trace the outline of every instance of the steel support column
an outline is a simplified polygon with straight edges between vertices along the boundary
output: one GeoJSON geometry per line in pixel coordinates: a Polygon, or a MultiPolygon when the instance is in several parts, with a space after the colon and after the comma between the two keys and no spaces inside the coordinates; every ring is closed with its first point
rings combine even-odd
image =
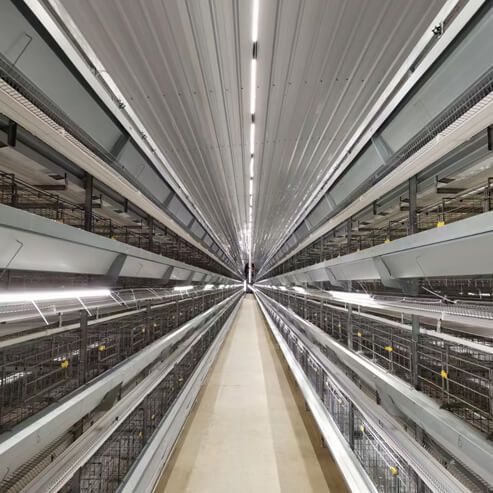
{"type": "Polygon", "coordinates": [[[152,340],[152,326],[151,328],[152,323],[151,310],[151,302],[148,302],[146,307],[145,318],[145,337],[146,345],[150,344],[152,340]]]}
{"type": "Polygon", "coordinates": [[[351,250],[352,232],[352,220],[351,218],[347,220],[346,225],[346,238],[347,242],[348,254],[351,250]]]}
{"type": "Polygon", "coordinates": [[[154,220],[152,216],[148,216],[147,222],[148,224],[148,236],[149,234],[148,241],[148,249],[153,252],[153,240],[154,224],[154,220]]]}
{"type": "MultiPolygon", "coordinates": [[[[353,347],[353,338],[352,315],[352,305],[348,305],[347,322],[348,346],[351,350],[353,347]]],[[[352,252],[351,251],[352,231],[352,219],[350,218],[347,222],[347,237],[348,253],[352,252]]],[[[352,291],[352,282],[350,279],[347,283],[347,291],[352,291]]]]}
{"type": "Polygon", "coordinates": [[[93,201],[93,176],[89,174],[86,174],[85,179],[85,194],[84,211],[85,209],[84,218],[84,230],[91,232],[92,230],[92,223],[93,201]]]}
{"type": "Polygon", "coordinates": [[[416,315],[412,315],[412,319],[411,348],[411,359],[410,363],[411,367],[411,382],[415,389],[419,389],[419,371],[418,367],[419,363],[418,357],[419,338],[420,328],[419,317],[416,315]]]}
{"type": "Polygon", "coordinates": [[[409,206],[409,216],[408,214],[409,229],[408,234],[414,234],[418,232],[417,209],[417,176],[415,175],[408,180],[409,206]]]}
{"type": "Polygon", "coordinates": [[[348,431],[349,443],[351,450],[354,450],[354,406],[352,402],[349,402],[348,417],[348,431]]]}
{"type": "MultiPolygon", "coordinates": [[[[416,425],[415,430],[415,437],[417,442],[422,446],[424,445],[424,439],[423,434],[424,434],[423,430],[420,426],[416,425]]],[[[417,493],[425,493],[426,489],[426,486],[422,478],[417,475],[415,476],[417,488],[417,493]]]]}
{"type": "Polygon", "coordinates": [[[88,315],[85,310],[80,312],[80,332],[79,371],[79,385],[84,385],[87,381],[87,357],[88,335],[88,315]]]}
{"type": "Polygon", "coordinates": [[[7,131],[7,142],[8,146],[13,147],[15,147],[17,142],[17,123],[11,120],[10,119],[8,124],[7,131]]]}
{"type": "Polygon", "coordinates": [[[6,366],[7,360],[6,356],[6,352],[4,349],[0,354],[1,358],[1,362],[0,381],[1,385],[0,386],[0,430],[4,431],[1,425],[4,411],[5,407],[5,398],[6,366]]]}
{"type": "Polygon", "coordinates": [[[347,318],[347,331],[348,337],[347,341],[349,349],[353,349],[353,334],[352,313],[352,309],[353,309],[352,305],[348,305],[347,318]]]}

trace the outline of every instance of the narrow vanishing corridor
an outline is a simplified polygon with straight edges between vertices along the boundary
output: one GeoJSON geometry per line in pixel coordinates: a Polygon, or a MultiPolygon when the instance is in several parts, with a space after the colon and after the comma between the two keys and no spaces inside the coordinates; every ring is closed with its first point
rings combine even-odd
{"type": "Polygon", "coordinates": [[[493,492],[493,52],[493,0],[0,0],[0,493],[330,493],[493,492]]]}
{"type": "Polygon", "coordinates": [[[249,294],[242,303],[235,322],[178,444],[170,464],[160,482],[157,491],[169,493],[188,492],[328,492],[345,492],[345,484],[327,449],[323,448],[319,436],[298,390],[293,391],[284,370],[282,356],[277,352],[254,298],[249,294]]]}

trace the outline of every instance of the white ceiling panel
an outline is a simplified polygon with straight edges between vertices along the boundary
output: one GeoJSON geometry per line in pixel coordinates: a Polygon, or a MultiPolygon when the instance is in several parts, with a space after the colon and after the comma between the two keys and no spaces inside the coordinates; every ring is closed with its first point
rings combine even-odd
{"type": "MultiPolygon", "coordinates": [[[[230,253],[241,262],[245,257],[244,235],[248,217],[250,64],[252,56],[251,26],[252,2],[243,0],[60,0],[63,5],[164,154],[220,240],[230,247],[230,253]]],[[[255,263],[260,264],[288,224],[304,205],[341,150],[443,4],[444,0],[260,0],[257,82],[253,242],[255,263]]]]}

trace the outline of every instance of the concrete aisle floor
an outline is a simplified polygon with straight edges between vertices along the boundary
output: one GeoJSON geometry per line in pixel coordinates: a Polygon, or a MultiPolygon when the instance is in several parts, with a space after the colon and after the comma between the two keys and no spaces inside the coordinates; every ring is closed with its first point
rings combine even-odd
{"type": "Polygon", "coordinates": [[[176,493],[191,492],[195,493],[290,492],[347,492],[344,481],[328,450],[323,448],[314,423],[309,412],[305,410],[302,397],[281,355],[275,346],[252,294],[247,296],[243,301],[236,319],[176,448],[173,456],[158,485],[157,492],[176,493]]]}

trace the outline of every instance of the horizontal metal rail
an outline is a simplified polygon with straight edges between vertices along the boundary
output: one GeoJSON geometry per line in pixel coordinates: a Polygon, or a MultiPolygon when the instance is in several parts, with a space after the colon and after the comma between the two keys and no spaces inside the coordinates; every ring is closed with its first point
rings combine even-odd
{"type": "MultiPolygon", "coordinates": [[[[114,316],[92,319],[89,324],[87,312],[83,310],[77,313],[79,322],[66,327],[41,332],[42,337],[36,337],[36,330],[26,335],[14,336],[3,342],[0,352],[0,427],[3,431],[17,424],[95,378],[195,316],[216,304],[230,294],[227,289],[198,291],[189,296],[152,306],[149,301],[144,302],[146,310],[126,312],[114,316]]],[[[116,301],[119,295],[115,292],[112,307],[119,309],[134,305],[139,306],[139,302],[124,302],[125,293],[116,301]]],[[[153,301],[160,301],[166,298],[156,296],[153,301]]],[[[101,298],[100,303],[107,304],[106,300],[101,298]]],[[[100,306],[93,299],[93,305],[100,306]]]]}
{"type": "MultiPolygon", "coordinates": [[[[155,390],[158,386],[184,357],[196,341],[201,338],[229,307],[228,305],[187,338],[182,340],[173,353],[163,362],[157,365],[150,374],[105,414],[78,439],[55,461],[22,490],[25,493],[45,493],[58,491],[71,480],[77,472],[116,431],[123,425],[125,421],[141,404],[144,399],[155,390]]],[[[211,349],[216,348],[218,350],[224,338],[228,326],[225,324],[226,331],[222,330],[222,335],[217,337],[211,349]]],[[[177,407],[178,402],[174,402],[173,408],[177,407]]],[[[160,474],[160,469],[154,472],[160,474]]],[[[138,491],[144,491],[140,486],[138,491]]],[[[170,409],[167,414],[173,413],[170,409]]],[[[193,382],[195,377],[190,377],[193,382]]]]}
{"type": "MultiPolygon", "coordinates": [[[[16,328],[14,333],[5,334],[4,338],[0,340],[0,350],[27,342],[80,329],[80,322],[76,322],[51,328],[35,329],[37,330],[28,329],[22,331],[16,328]]],[[[88,327],[98,324],[103,324],[120,319],[147,312],[147,310],[153,311],[161,309],[167,306],[176,305],[184,302],[188,300],[202,298],[203,294],[196,297],[191,297],[152,305],[148,307],[125,311],[114,314],[101,316],[88,320],[88,327]]],[[[215,291],[208,291],[210,295],[214,296],[215,291]]]]}
{"type": "Polygon", "coordinates": [[[232,303],[242,295],[242,291],[238,291],[223,301],[199,315],[172,332],[157,340],[80,389],[60,402],[54,407],[45,411],[33,421],[25,424],[2,436],[3,440],[0,444],[0,478],[4,478],[13,472],[30,458],[41,452],[45,448],[58,436],[66,431],[83,417],[96,408],[107,393],[119,386],[123,387],[158,359],[164,351],[181,340],[202,323],[223,307],[232,303]]]}
{"type": "Polygon", "coordinates": [[[0,238],[3,248],[0,254],[0,268],[19,270],[40,270],[42,265],[42,271],[105,276],[113,275],[112,270],[118,265],[116,276],[155,279],[178,280],[187,281],[232,283],[232,279],[201,268],[159,254],[62,224],[24,211],[0,204],[0,238]],[[37,259],[36,264],[31,260],[37,259]]]}
{"type": "MultiPolygon", "coordinates": [[[[64,319],[64,315],[69,315],[82,311],[86,311],[90,317],[100,318],[107,312],[123,311],[150,305],[154,306],[158,303],[180,301],[187,298],[200,296],[220,292],[224,289],[230,289],[236,286],[232,284],[223,289],[209,285],[205,291],[203,285],[188,286],[182,291],[178,291],[173,288],[146,288],[107,290],[93,297],[88,289],[87,293],[90,297],[85,297],[82,291],[80,295],[76,292],[71,298],[70,291],[62,293],[66,298],[50,300],[18,301],[0,301],[0,323],[5,324],[0,331],[0,338],[15,332],[5,330],[13,326],[20,332],[24,330],[30,330],[22,326],[16,327],[15,322],[23,323],[37,318],[39,322],[55,319],[58,326],[62,326],[64,319]]],[[[31,321],[29,325],[34,325],[31,321]]]]}
{"type": "MultiPolygon", "coordinates": [[[[394,316],[409,315],[417,315],[431,321],[445,323],[453,323],[450,329],[462,332],[468,332],[473,329],[486,329],[481,332],[485,338],[491,335],[493,330],[493,304],[475,304],[463,303],[449,304],[438,302],[423,298],[408,298],[400,296],[370,296],[366,299],[361,298],[352,302],[342,300],[343,296],[349,292],[340,292],[340,297],[336,298],[329,291],[303,288],[304,294],[292,288],[283,286],[258,285],[279,296],[286,296],[290,299],[313,299],[332,309],[347,312],[347,306],[352,306],[359,311],[365,309],[373,312],[377,311],[394,316]],[[339,302],[341,306],[334,305],[339,302]]],[[[474,349],[482,350],[493,354],[493,349],[487,346],[473,342],[459,337],[457,341],[474,349]]],[[[380,317],[376,317],[375,320],[383,320],[388,325],[408,331],[412,326],[380,317]]],[[[441,339],[454,340],[454,336],[444,333],[423,329],[423,333],[427,333],[441,339]]],[[[368,313],[361,312],[361,316],[371,320],[374,316],[368,313]]],[[[477,330],[471,334],[481,335],[477,330]]]]}
{"type": "Polygon", "coordinates": [[[211,367],[219,352],[238,311],[240,304],[238,303],[224,325],[223,329],[218,335],[178,398],[176,402],[142,453],[139,459],[133,466],[118,491],[122,493],[132,493],[136,491],[143,493],[152,493],[164,469],[168,463],[177,441],[192,410],[194,403],[211,367]]]}
{"type": "MultiPolygon", "coordinates": [[[[286,306],[305,319],[315,324],[329,335],[375,363],[396,375],[438,401],[441,405],[488,435],[493,432],[493,341],[484,339],[482,343],[419,327],[419,333],[413,337],[413,327],[371,314],[364,313],[360,309],[340,307],[324,302],[324,293],[308,292],[303,295],[293,294],[288,291],[264,290],[262,291],[286,306]]],[[[375,306],[371,301],[367,304],[375,311],[375,306]]],[[[420,325],[420,318],[415,321],[420,325]]]]}
{"type": "Polygon", "coordinates": [[[141,382],[116,404],[88,430],[78,439],[67,448],[62,455],[40,474],[26,487],[22,491],[36,491],[46,493],[50,491],[58,491],[71,480],[74,475],[116,430],[121,427],[126,418],[138,407],[146,396],[153,391],[185,354],[190,344],[202,335],[203,329],[195,334],[182,340],[173,354],[164,362],[160,364],[141,382]]]}
{"type": "Polygon", "coordinates": [[[491,211],[431,230],[422,232],[384,244],[328,260],[268,279],[259,283],[270,284],[277,282],[299,283],[328,281],[332,284],[345,281],[360,281],[377,280],[385,284],[394,282],[397,287],[400,280],[439,277],[480,276],[493,273],[488,261],[493,242],[493,213],[491,211]],[[465,251],[469,252],[467,256],[463,256],[465,251]]]}
{"type": "MultiPolygon", "coordinates": [[[[393,464],[386,464],[391,470],[390,477],[395,472],[394,468],[400,470],[404,483],[399,486],[399,491],[408,491],[406,481],[413,482],[413,477],[405,478],[405,470],[408,465],[412,467],[419,477],[432,491],[441,492],[464,492],[469,491],[454,478],[400,426],[396,419],[388,414],[373,400],[367,395],[311,341],[291,323],[278,313],[273,305],[265,295],[257,292],[257,296],[261,303],[265,305],[270,312],[278,316],[279,323],[283,324],[287,332],[285,336],[294,337],[293,345],[302,345],[309,355],[308,367],[314,368],[317,382],[320,377],[319,372],[324,371],[325,377],[336,392],[343,395],[354,407],[353,414],[356,408],[365,422],[364,428],[371,427],[373,441],[381,441],[380,446],[383,450],[388,446],[387,456],[393,458],[393,464]]],[[[385,488],[384,491],[395,491],[388,485],[390,489],[385,488]]],[[[356,433],[361,434],[362,430],[355,429],[356,433]]],[[[364,462],[366,457],[359,457],[364,462]]],[[[363,433],[369,433],[366,428],[363,433]]],[[[385,475],[381,472],[379,476],[385,475]]]]}
{"type": "Polygon", "coordinates": [[[282,264],[269,273],[271,277],[321,262],[383,244],[424,231],[440,227],[492,210],[491,196],[493,183],[490,178],[487,182],[462,192],[417,209],[416,217],[417,231],[411,233],[409,214],[402,212],[394,215],[385,226],[373,227],[369,225],[359,225],[351,226],[351,235],[350,240],[346,234],[339,235],[332,231],[301,251],[289,260],[287,264],[282,264]]]}
{"type": "Polygon", "coordinates": [[[282,336],[263,302],[259,300],[258,291],[255,292],[259,305],[271,331],[277,342],[309,407],[326,444],[330,449],[333,457],[351,491],[375,493],[377,490],[364,470],[323,404],[314,390],[305,374],[293,355],[289,347],[282,336]]]}
{"type": "Polygon", "coordinates": [[[400,415],[409,419],[424,430],[453,456],[475,474],[489,484],[493,486],[493,473],[490,466],[493,455],[493,444],[481,433],[465,422],[446,410],[441,408],[439,404],[423,393],[413,388],[401,378],[395,375],[337,341],[318,327],[271,298],[270,299],[277,311],[302,327],[311,341],[320,347],[326,349],[335,363],[351,370],[362,382],[379,395],[382,405],[393,415],[400,415]]]}
{"type": "Polygon", "coordinates": [[[90,232],[168,257],[228,276],[230,272],[203,251],[197,248],[167,228],[154,223],[129,226],[118,224],[113,220],[91,211],[87,212],[84,206],[67,200],[56,194],[34,187],[20,179],[11,173],[0,172],[0,203],[38,215],[72,227],[89,230],[90,232]],[[87,228],[87,221],[90,221],[90,228],[87,228]]]}

